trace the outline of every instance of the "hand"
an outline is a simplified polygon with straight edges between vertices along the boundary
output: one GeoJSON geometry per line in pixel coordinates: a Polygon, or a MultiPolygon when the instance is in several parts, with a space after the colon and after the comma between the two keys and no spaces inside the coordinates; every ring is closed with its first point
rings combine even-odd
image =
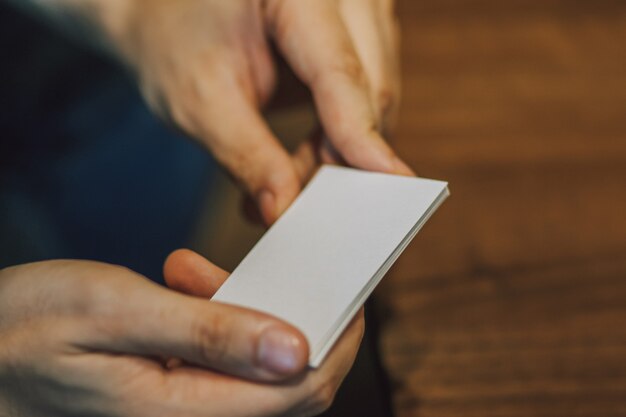
{"type": "Polygon", "coordinates": [[[126,62],[135,70],[145,97],[155,112],[208,147],[220,162],[255,200],[266,223],[272,223],[298,194],[304,181],[319,162],[341,162],[364,169],[411,175],[412,171],[397,158],[380,134],[395,106],[399,88],[397,65],[397,37],[392,0],[125,0],[128,5],[115,24],[110,36],[126,62]],[[277,81],[270,45],[273,41],[294,72],[311,90],[326,138],[319,146],[304,144],[293,157],[283,148],[262,117],[261,109],[272,95],[277,81]]]}
{"type": "MultiPolygon", "coordinates": [[[[100,263],[77,261],[49,261],[0,270],[0,415],[23,416],[67,416],[78,415],[127,416],[212,416],[216,415],[245,416],[313,415],[325,407],[352,361],[359,342],[363,324],[361,318],[353,324],[322,367],[314,371],[304,370],[308,354],[305,340],[297,330],[282,322],[262,314],[216,303],[162,288],[126,269],[100,263]],[[163,358],[180,358],[183,364],[173,367],[163,366],[163,358]]],[[[226,273],[191,252],[183,251],[172,254],[165,267],[166,278],[175,288],[209,297],[226,277],[226,273]]]]}

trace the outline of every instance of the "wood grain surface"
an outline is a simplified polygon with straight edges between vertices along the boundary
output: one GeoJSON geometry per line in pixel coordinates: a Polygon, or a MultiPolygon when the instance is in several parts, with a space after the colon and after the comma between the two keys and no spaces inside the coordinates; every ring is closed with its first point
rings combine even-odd
{"type": "Polygon", "coordinates": [[[399,416],[626,416],[626,2],[603,0],[399,0],[398,8],[404,35],[404,96],[396,148],[421,175],[449,180],[452,196],[406,251],[378,293],[385,300],[382,348],[394,388],[394,401],[399,416]]]}

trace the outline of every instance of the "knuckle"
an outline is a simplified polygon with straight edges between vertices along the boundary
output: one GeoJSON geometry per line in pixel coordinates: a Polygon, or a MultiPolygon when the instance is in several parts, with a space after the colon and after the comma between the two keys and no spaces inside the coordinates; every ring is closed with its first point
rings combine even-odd
{"type": "Polygon", "coordinates": [[[280,149],[274,149],[264,142],[250,144],[246,149],[234,149],[222,158],[223,163],[246,191],[252,195],[256,195],[260,191],[267,188],[279,192],[299,190],[299,180],[296,172],[288,156],[280,149]]]}
{"type": "Polygon", "coordinates": [[[203,108],[203,104],[197,93],[192,88],[180,87],[175,94],[168,91],[161,93],[158,106],[159,110],[158,114],[165,123],[171,128],[197,139],[203,134],[202,126],[198,119],[198,109],[203,108]]]}
{"type": "Polygon", "coordinates": [[[112,305],[111,301],[116,299],[116,294],[113,286],[106,285],[107,280],[99,280],[99,275],[109,272],[111,276],[116,276],[118,272],[121,273],[126,272],[122,267],[112,266],[108,269],[100,268],[100,265],[94,264],[89,276],[80,275],[72,283],[71,298],[71,302],[66,304],[67,312],[76,317],[84,317],[88,318],[106,316],[115,311],[112,305]]]}
{"type": "Polygon", "coordinates": [[[132,287],[128,285],[128,278],[137,274],[131,270],[120,265],[94,265],[91,276],[82,278],[73,284],[72,291],[73,302],[71,314],[83,325],[89,324],[87,333],[92,334],[97,333],[114,336],[124,327],[124,303],[132,287]]]}
{"type": "Polygon", "coordinates": [[[197,321],[194,325],[193,333],[195,340],[195,346],[197,346],[199,357],[210,363],[219,363],[224,359],[228,352],[228,348],[230,341],[230,333],[227,329],[223,316],[219,314],[212,314],[197,321]]]}
{"type": "Polygon", "coordinates": [[[276,171],[271,173],[266,182],[269,187],[273,189],[279,190],[285,193],[298,193],[300,189],[300,181],[296,172],[292,165],[287,162],[279,167],[275,167],[276,171]]]}
{"type": "Polygon", "coordinates": [[[262,165],[259,160],[263,153],[262,147],[258,144],[251,144],[245,149],[234,147],[229,144],[219,143],[213,147],[215,155],[220,164],[224,166],[236,182],[244,189],[251,194],[255,194],[264,186],[264,170],[262,165]]]}
{"type": "Polygon", "coordinates": [[[216,65],[204,65],[199,68],[188,69],[188,73],[173,77],[169,80],[161,82],[160,88],[153,88],[151,95],[147,96],[147,100],[152,110],[169,126],[196,139],[209,136],[213,133],[210,121],[215,121],[214,106],[214,97],[220,83],[225,84],[233,84],[231,78],[235,76],[228,71],[232,67],[225,63],[214,64],[216,65]]]}
{"type": "Polygon", "coordinates": [[[331,70],[336,74],[339,74],[351,80],[360,86],[367,86],[368,80],[365,71],[361,62],[355,53],[343,53],[341,59],[331,66],[331,70]]]}

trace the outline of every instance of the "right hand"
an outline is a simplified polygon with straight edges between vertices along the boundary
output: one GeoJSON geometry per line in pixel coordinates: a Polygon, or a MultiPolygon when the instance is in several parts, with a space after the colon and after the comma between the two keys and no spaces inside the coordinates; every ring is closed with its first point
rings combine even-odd
{"type": "MultiPolygon", "coordinates": [[[[397,68],[397,29],[391,0],[134,0],[90,0],[101,9],[100,19],[104,21],[107,15],[117,16],[101,26],[123,62],[135,73],[144,97],[156,114],[205,146],[236,180],[255,203],[265,223],[272,224],[297,196],[307,176],[312,175],[320,163],[336,162],[367,170],[408,175],[415,175],[385,141],[381,132],[388,123],[399,94],[399,78],[397,68]],[[289,68],[310,90],[324,135],[324,140],[303,143],[292,157],[269,128],[262,111],[280,82],[280,73],[276,71],[272,44],[287,64],[289,68]]],[[[65,0],[67,4],[82,3],[65,0]]]]}
{"type": "MultiPolygon", "coordinates": [[[[21,416],[181,416],[310,416],[320,412],[328,406],[343,377],[352,364],[363,330],[362,316],[354,322],[322,366],[315,370],[307,370],[308,347],[302,334],[287,324],[267,315],[205,300],[157,286],[136,273],[120,267],[85,261],[47,261],[0,270],[0,415],[21,416]],[[180,358],[178,366],[163,366],[164,358],[180,358]]],[[[229,274],[189,251],[174,252],[166,264],[165,275],[169,283],[180,291],[209,298],[229,274]]]]}

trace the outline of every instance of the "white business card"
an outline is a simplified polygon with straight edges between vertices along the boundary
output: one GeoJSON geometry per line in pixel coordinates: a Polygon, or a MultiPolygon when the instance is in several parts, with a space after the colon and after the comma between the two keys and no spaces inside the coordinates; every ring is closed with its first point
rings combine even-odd
{"type": "Polygon", "coordinates": [[[343,167],[323,166],[290,207],[265,234],[235,270],[213,298],[213,300],[261,311],[275,316],[299,328],[308,340],[310,348],[310,366],[318,367],[334,343],[381,279],[425,222],[449,194],[446,182],[362,171],[343,167]]]}

